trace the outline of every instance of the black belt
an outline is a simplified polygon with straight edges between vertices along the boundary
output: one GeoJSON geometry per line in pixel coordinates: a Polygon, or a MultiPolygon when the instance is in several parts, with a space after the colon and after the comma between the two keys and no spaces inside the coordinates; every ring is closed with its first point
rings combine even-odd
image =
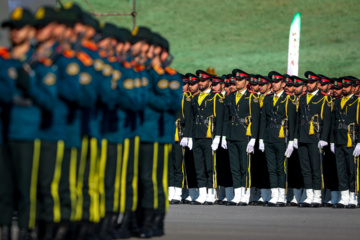
{"type": "Polygon", "coordinates": [[[268,128],[273,128],[280,129],[282,125],[281,124],[269,123],[267,125],[268,128]]]}
{"type": "MultiPolygon", "coordinates": [[[[200,118],[196,118],[196,124],[203,124],[208,125],[209,121],[207,119],[205,120],[201,120],[200,118]]],[[[213,120],[213,124],[215,122],[215,118],[213,118],[212,122],[213,120]]]]}
{"type": "Polygon", "coordinates": [[[236,118],[234,115],[232,118],[232,122],[245,123],[246,122],[245,118],[236,118]]]}
{"type": "MultiPolygon", "coordinates": [[[[338,129],[341,129],[348,130],[349,125],[343,123],[339,123],[338,125],[338,129]]],[[[358,128],[356,126],[355,128],[355,132],[357,132],[358,128]]]]}
{"type": "Polygon", "coordinates": [[[13,99],[13,101],[14,105],[23,106],[31,106],[33,105],[33,101],[31,99],[20,97],[22,96],[15,96],[13,99]]]}

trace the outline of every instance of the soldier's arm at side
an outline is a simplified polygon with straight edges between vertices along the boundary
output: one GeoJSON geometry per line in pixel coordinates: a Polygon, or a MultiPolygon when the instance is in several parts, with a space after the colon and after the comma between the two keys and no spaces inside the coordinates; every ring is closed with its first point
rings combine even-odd
{"type": "Polygon", "coordinates": [[[224,99],[222,98],[217,94],[217,96],[215,96],[216,100],[215,98],[214,104],[216,104],[215,109],[215,116],[216,114],[215,120],[216,118],[215,127],[215,136],[221,136],[222,134],[223,123],[224,117],[224,99]]]}
{"type": "Polygon", "coordinates": [[[297,115],[296,112],[296,108],[295,99],[293,99],[290,97],[289,96],[288,103],[288,117],[289,137],[289,141],[293,141],[295,137],[296,125],[296,119],[297,115]]]}
{"type": "Polygon", "coordinates": [[[323,128],[321,133],[320,140],[322,140],[328,143],[330,131],[331,125],[331,121],[329,121],[331,118],[331,101],[329,101],[327,95],[324,100],[325,101],[322,107],[323,114],[322,116],[323,124],[323,128]]]}
{"type": "Polygon", "coordinates": [[[252,97],[251,98],[251,111],[252,123],[251,130],[252,134],[251,138],[258,138],[259,134],[260,118],[260,108],[259,101],[257,100],[257,101],[253,99],[257,99],[255,96],[254,96],[252,97]]]}
{"type": "Polygon", "coordinates": [[[266,96],[263,102],[263,106],[261,110],[260,120],[259,133],[259,139],[264,140],[265,135],[266,123],[266,111],[267,99],[268,99],[266,96]]]}

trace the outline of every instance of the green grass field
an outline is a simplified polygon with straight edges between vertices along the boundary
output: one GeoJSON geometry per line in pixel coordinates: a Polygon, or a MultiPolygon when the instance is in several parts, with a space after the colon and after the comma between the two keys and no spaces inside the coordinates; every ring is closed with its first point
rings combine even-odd
{"type": "MultiPolygon", "coordinates": [[[[291,22],[294,14],[299,11],[302,15],[300,50],[300,77],[307,69],[332,77],[348,75],[360,76],[360,5],[359,0],[234,0],[137,0],[137,25],[145,25],[160,33],[170,40],[171,52],[176,56],[172,66],[182,73],[205,69],[210,66],[215,68],[218,74],[230,73],[232,69],[238,68],[251,73],[267,74],[270,70],[274,70],[285,73],[287,68],[288,34],[291,22]]],[[[132,1],[124,0],[87,0],[97,12],[132,12],[132,1]]],[[[107,16],[100,19],[115,23],[120,26],[132,27],[132,18],[128,16],[107,16]]],[[[87,10],[91,11],[84,0],[75,0],[87,10]]]]}

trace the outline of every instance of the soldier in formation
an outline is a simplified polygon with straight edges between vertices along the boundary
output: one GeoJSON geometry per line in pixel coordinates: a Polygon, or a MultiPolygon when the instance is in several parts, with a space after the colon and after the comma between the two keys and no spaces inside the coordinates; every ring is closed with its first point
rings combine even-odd
{"type": "Polygon", "coordinates": [[[173,146],[176,114],[181,108],[182,88],[183,82],[179,74],[170,67],[170,46],[167,39],[145,27],[136,27],[133,31],[108,23],[101,23],[95,18],[82,10],[78,5],[68,3],[57,9],[45,6],[39,8],[34,14],[26,9],[16,8],[1,26],[10,30],[11,48],[0,48],[1,119],[0,192],[0,212],[1,239],[12,239],[11,230],[14,212],[16,213],[20,239],[122,239],[134,236],[144,238],[164,235],[164,220],[168,205],[168,163],[173,146]]]}

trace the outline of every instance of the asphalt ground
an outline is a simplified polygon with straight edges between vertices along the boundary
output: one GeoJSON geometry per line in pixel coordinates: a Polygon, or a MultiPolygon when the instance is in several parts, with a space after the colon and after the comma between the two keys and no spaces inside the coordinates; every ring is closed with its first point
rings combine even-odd
{"type": "Polygon", "coordinates": [[[166,217],[165,228],[165,235],[162,239],[186,240],[195,239],[204,239],[208,240],[217,239],[225,240],[232,239],[250,239],[254,240],[285,239],[324,239],[328,240],[333,239],[360,239],[360,209],[304,208],[290,207],[276,208],[257,206],[249,206],[245,207],[237,206],[218,206],[220,205],[208,206],[171,205],[166,217]]]}

